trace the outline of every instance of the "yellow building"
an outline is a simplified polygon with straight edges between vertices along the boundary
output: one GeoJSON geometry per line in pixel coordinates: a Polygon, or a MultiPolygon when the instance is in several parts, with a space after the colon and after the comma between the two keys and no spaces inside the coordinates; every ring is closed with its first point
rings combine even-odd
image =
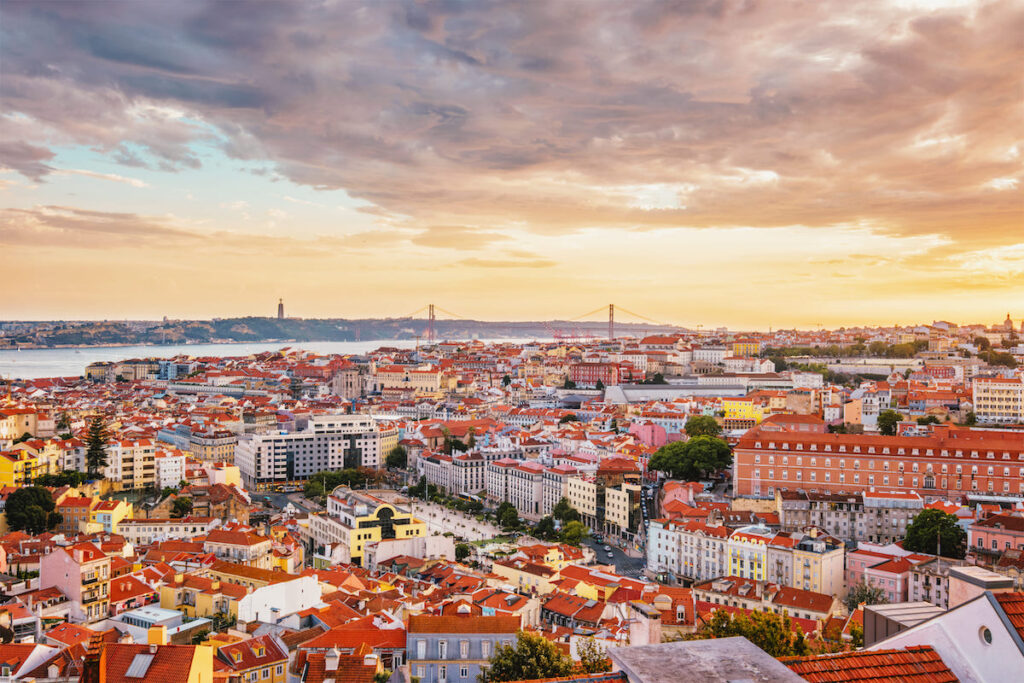
{"type": "Polygon", "coordinates": [[[377,428],[379,439],[379,451],[381,458],[382,464],[387,455],[399,444],[399,430],[394,424],[388,423],[378,423],[377,428]]]}
{"type": "Polygon", "coordinates": [[[760,355],[761,351],[761,344],[758,340],[744,339],[733,341],[733,355],[739,357],[756,357],[760,355]]]}
{"type": "Polygon", "coordinates": [[[241,584],[223,582],[218,579],[190,574],[177,574],[172,583],[160,587],[160,606],[165,609],[179,610],[192,618],[212,618],[219,615],[238,619],[238,602],[248,594],[248,589],[241,584]]]}
{"type": "Polygon", "coordinates": [[[0,486],[6,486],[19,487],[27,485],[31,479],[46,472],[39,471],[39,462],[30,450],[11,450],[0,452],[0,486]]]}
{"type": "Polygon", "coordinates": [[[331,546],[340,545],[347,549],[342,561],[362,564],[365,545],[387,539],[408,539],[426,536],[426,524],[409,513],[400,511],[392,505],[365,492],[356,492],[343,485],[334,490],[328,498],[327,515],[310,516],[310,532],[316,545],[331,546]]]}
{"type": "Polygon", "coordinates": [[[134,516],[133,505],[123,500],[102,500],[90,510],[90,522],[86,533],[101,533],[116,534],[120,533],[118,526],[122,520],[132,520],[134,516]]]}
{"type": "Polygon", "coordinates": [[[723,397],[721,400],[721,408],[725,414],[724,416],[725,420],[752,420],[757,424],[761,422],[764,418],[764,410],[761,403],[752,398],[744,397],[723,397]]]}
{"type": "Polygon", "coordinates": [[[585,524],[592,527],[596,523],[597,513],[598,484],[593,477],[571,477],[566,480],[566,497],[570,503],[582,516],[585,524]]]}

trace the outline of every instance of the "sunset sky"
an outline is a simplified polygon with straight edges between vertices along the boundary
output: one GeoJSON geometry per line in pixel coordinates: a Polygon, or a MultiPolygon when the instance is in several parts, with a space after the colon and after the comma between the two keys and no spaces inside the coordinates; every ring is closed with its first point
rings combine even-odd
{"type": "Polygon", "coordinates": [[[405,315],[431,302],[467,317],[490,319],[571,318],[611,302],[662,322],[746,328],[956,320],[989,323],[1024,314],[1024,2],[763,0],[440,2],[6,2],[0,5],[0,319],[207,317],[274,314],[282,296],[291,315],[306,317],[379,317],[405,315]]]}

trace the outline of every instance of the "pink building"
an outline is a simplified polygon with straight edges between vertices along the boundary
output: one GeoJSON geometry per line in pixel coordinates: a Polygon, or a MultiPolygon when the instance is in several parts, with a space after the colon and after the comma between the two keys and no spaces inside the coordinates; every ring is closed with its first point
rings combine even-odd
{"type": "Polygon", "coordinates": [[[110,559],[96,545],[89,543],[80,543],[72,546],[56,548],[40,558],[40,588],[57,587],[67,596],[71,604],[71,616],[73,621],[84,622],[96,621],[107,617],[109,605],[110,559]]]}
{"type": "Polygon", "coordinates": [[[1009,549],[1024,549],[1024,518],[1016,514],[1005,513],[991,516],[985,519],[973,523],[969,528],[968,539],[970,547],[973,551],[994,554],[999,554],[1009,549]]]}
{"type": "Polygon", "coordinates": [[[910,572],[914,565],[908,558],[895,558],[863,569],[865,582],[869,585],[880,587],[884,590],[889,603],[907,602],[908,598],[908,592],[910,572]]]}
{"type": "Polygon", "coordinates": [[[634,421],[629,428],[629,433],[636,437],[642,444],[656,448],[660,448],[669,442],[665,428],[659,425],[647,421],[639,422],[634,421]]]}

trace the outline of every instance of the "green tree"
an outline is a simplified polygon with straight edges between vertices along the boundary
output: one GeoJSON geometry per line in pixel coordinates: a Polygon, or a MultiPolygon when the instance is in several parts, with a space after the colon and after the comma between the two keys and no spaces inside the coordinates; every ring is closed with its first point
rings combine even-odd
{"type": "Polygon", "coordinates": [[[718,437],[721,433],[722,429],[714,417],[701,415],[690,417],[687,421],[684,428],[686,433],[689,437],[706,436],[718,437]]]}
{"type": "Polygon", "coordinates": [[[966,533],[957,523],[957,517],[937,509],[925,509],[918,514],[907,528],[903,546],[906,550],[930,554],[941,554],[942,556],[959,559],[964,557],[966,552],[966,533]],[[938,547],[941,540],[941,548],[938,547]]]}
{"type": "Polygon", "coordinates": [[[921,425],[938,424],[941,422],[937,417],[933,415],[922,417],[917,418],[917,424],[921,425]]]}
{"type": "Polygon", "coordinates": [[[38,486],[51,487],[59,487],[66,486],[77,487],[86,481],[86,476],[81,472],[74,470],[65,470],[59,473],[40,475],[34,478],[33,483],[38,486]]]}
{"type": "Polygon", "coordinates": [[[46,489],[40,486],[30,486],[15,490],[7,498],[5,509],[7,517],[7,523],[11,531],[24,531],[33,535],[42,533],[54,527],[62,521],[59,514],[54,512],[55,504],[51,493],[46,489]]]}
{"type": "Polygon", "coordinates": [[[85,457],[86,470],[91,478],[101,478],[103,469],[108,465],[106,448],[107,438],[106,430],[102,416],[97,415],[90,420],[87,438],[87,449],[85,457]]]}
{"type": "Polygon", "coordinates": [[[787,613],[777,614],[770,612],[753,612],[748,615],[741,612],[733,615],[721,609],[715,611],[710,618],[693,634],[687,637],[688,640],[742,636],[773,657],[804,656],[811,652],[802,631],[793,630],[791,620],[787,613]]]}
{"type": "Polygon", "coordinates": [[[26,442],[33,438],[32,434],[28,432],[24,432],[21,436],[13,440],[12,444],[18,444],[26,442]]]}
{"type": "Polygon", "coordinates": [[[455,558],[457,562],[461,562],[471,554],[471,547],[467,544],[461,543],[456,545],[455,550],[455,558]]]}
{"type": "Polygon", "coordinates": [[[580,517],[579,512],[574,508],[566,497],[561,497],[552,510],[552,516],[557,520],[563,523],[574,521],[579,521],[580,517]]]}
{"type": "Polygon", "coordinates": [[[662,447],[650,458],[649,469],[664,472],[672,479],[696,480],[707,476],[717,470],[729,467],[732,462],[731,450],[726,442],[721,439],[709,436],[697,436],[686,442],[673,442],[662,447]]]}
{"type": "Polygon", "coordinates": [[[565,424],[571,422],[579,422],[580,420],[578,416],[572,413],[562,416],[559,420],[559,424],[565,424]]]}
{"type": "Polygon", "coordinates": [[[534,680],[567,676],[574,672],[575,666],[573,660],[563,654],[558,646],[541,635],[519,631],[514,644],[497,646],[490,660],[490,664],[478,677],[479,683],[498,683],[508,681],[534,680]]]}
{"type": "Polygon", "coordinates": [[[563,389],[576,389],[576,383],[572,381],[567,376],[562,386],[563,389]]]}
{"type": "Polygon", "coordinates": [[[608,657],[606,649],[597,643],[595,639],[591,637],[582,640],[578,642],[576,651],[579,659],[578,668],[581,673],[591,674],[610,671],[611,667],[611,662],[608,657]]]}
{"type": "Polygon", "coordinates": [[[991,347],[990,341],[984,337],[979,336],[974,338],[973,342],[976,347],[981,351],[988,351],[991,347]]]}
{"type": "Polygon", "coordinates": [[[62,411],[59,415],[55,425],[58,432],[61,434],[69,432],[71,428],[71,421],[68,412],[62,411]]]}
{"type": "Polygon", "coordinates": [[[501,503],[496,510],[498,523],[504,528],[508,530],[514,529],[519,526],[519,515],[517,509],[510,503],[506,501],[501,503]]]}
{"type": "Polygon", "coordinates": [[[866,605],[883,604],[888,602],[885,592],[881,587],[869,584],[862,580],[850,587],[844,601],[847,608],[852,614],[862,602],[866,605]]]}
{"type": "Polygon", "coordinates": [[[505,374],[502,379],[502,382],[503,386],[508,387],[511,383],[511,377],[507,374],[505,374]]]}
{"type": "Polygon", "coordinates": [[[180,518],[189,514],[193,508],[193,500],[189,497],[179,497],[174,500],[170,514],[174,518],[180,518]]]}
{"type": "Polygon", "coordinates": [[[863,627],[857,623],[853,623],[850,628],[851,642],[852,648],[856,650],[862,648],[864,645],[864,634],[863,627]]]}
{"type": "Polygon", "coordinates": [[[561,542],[571,545],[579,546],[588,535],[590,531],[580,521],[570,521],[563,526],[560,535],[561,542]]]}
{"type": "Polygon", "coordinates": [[[968,426],[973,426],[977,424],[977,419],[975,411],[968,411],[965,417],[964,424],[968,426]]]}
{"type": "Polygon", "coordinates": [[[880,412],[877,421],[880,434],[884,436],[892,436],[896,434],[897,426],[904,416],[894,410],[888,409],[880,412]]]}
{"type": "Polygon", "coordinates": [[[872,356],[879,357],[887,355],[888,345],[880,341],[870,342],[868,346],[868,353],[872,356]]]}
{"type": "Polygon", "coordinates": [[[533,530],[533,535],[542,540],[554,540],[557,536],[557,532],[555,526],[555,519],[551,516],[546,516],[538,521],[533,530]]]}
{"type": "Polygon", "coordinates": [[[595,385],[595,389],[599,390],[603,390],[606,388],[605,387],[604,383],[600,380],[598,380],[595,385]]]}
{"type": "Polygon", "coordinates": [[[407,468],[408,456],[405,446],[397,445],[389,451],[386,457],[386,466],[395,469],[403,469],[407,468]]]}

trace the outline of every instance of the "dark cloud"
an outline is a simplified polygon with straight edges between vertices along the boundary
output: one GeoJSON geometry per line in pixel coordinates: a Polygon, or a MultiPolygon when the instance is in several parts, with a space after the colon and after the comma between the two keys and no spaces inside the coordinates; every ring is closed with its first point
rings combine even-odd
{"type": "MultiPolygon", "coordinates": [[[[189,145],[217,131],[217,142],[233,158],[265,160],[293,181],[324,189],[341,188],[385,214],[409,217],[419,225],[474,224],[478,247],[490,244],[504,225],[551,233],[605,226],[628,228],[861,224],[903,234],[938,233],[987,244],[1021,238],[1021,190],[995,191],[989,183],[998,178],[1024,178],[1024,116],[1021,112],[1024,6],[1011,0],[926,12],[875,2],[764,3],[751,0],[681,0],[677,2],[512,2],[253,3],[200,2],[13,2],[5,3],[0,49],[5,75],[0,87],[5,109],[27,122],[1,151],[6,165],[34,179],[46,176],[49,145],[70,142],[98,147],[123,163],[173,169],[201,163],[189,145]],[[679,206],[645,206],[637,198],[660,186],[680,186],[679,206]],[[169,107],[185,116],[160,114],[169,107]]],[[[431,228],[412,241],[433,246],[456,240],[431,228]]]]}

